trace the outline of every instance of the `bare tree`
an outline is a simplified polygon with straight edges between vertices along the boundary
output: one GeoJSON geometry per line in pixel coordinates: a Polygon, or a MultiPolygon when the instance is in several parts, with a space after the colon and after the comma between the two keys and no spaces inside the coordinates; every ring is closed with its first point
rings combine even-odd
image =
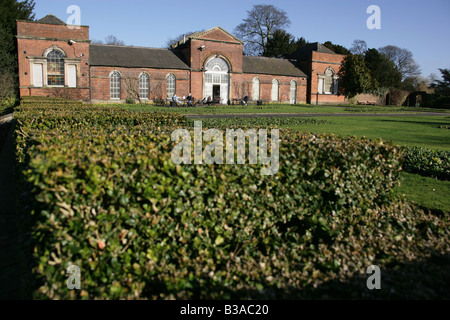
{"type": "Polygon", "coordinates": [[[419,76],[421,72],[420,67],[413,58],[412,52],[407,49],[396,47],[398,46],[389,45],[378,49],[378,51],[386,56],[390,60],[394,63],[402,75],[403,80],[409,77],[419,76]]]}
{"type": "Polygon", "coordinates": [[[249,95],[250,84],[248,82],[234,81],[232,84],[234,91],[236,99],[241,99],[249,95]]]}
{"type": "Polygon", "coordinates": [[[104,41],[100,40],[93,39],[91,42],[91,44],[98,44],[115,45],[125,45],[125,42],[121,40],[119,40],[116,36],[112,35],[110,35],[106,37],[104,41]]]}
{"type": "Polygon", "coordinates": [[[127,94],[127,98],[137,100],[141,103],[139,80],[139,79],[135,77],[125,77],[122,79],[124,86],[125,90],[127,94]]]}
{"type": "Polygon", "coordinates": [[[172,45],[180,41],[181,39],[182,41],[185,36],[186,38],[194,33],[201,32],[205,31],[205,29],[202,29],[202,30],[194,32],[190,31],[185,33],[180,34],[176,37],[172,38],[169,38],[166,43],[167,47],[170,49],[172,45]]]}
{"type": "Polygon", "coordinates": [[[163,80],[159,79],[152,79],[152,81],[150,83],[150,91],[151,91],[154,102],[160,102],[164,100],[163,97],[163,80]]]}
{"type": "Polygon", "coordinates": [[[234,32],[238,38],[245,42],[245,48],[246,54],[260,55],[266,50],[267,41],[273,34],[277,30],[283,30],[290,26],[290,21],[285,11],[272,5],[254,5],[251,11],[247,11],[248,17],[242,21],[245,21],[236,27],[234,32]]]}
{"type": "Polygon", "coordinates": [[[112,35],[110,35],[105,38],[105,44],[110,45],[125,45],[125,42],[121,40],[119,40],[116,36],[112,35]]]}
{"type": "Polygon", "coordinates": [[[365,41],[357,39],[353,41],[351,49],[350,48],[351,53],[363,56],[367,50],[367,45],[365,41]]]}

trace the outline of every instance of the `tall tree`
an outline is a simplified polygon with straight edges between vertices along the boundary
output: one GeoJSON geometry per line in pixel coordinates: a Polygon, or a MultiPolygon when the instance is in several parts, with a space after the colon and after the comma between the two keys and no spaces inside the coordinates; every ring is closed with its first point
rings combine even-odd
{"type": "Polygon", "coordinates": [[[442,80],[435,80],[433,86],[435,89],[436,93],[446,94],[450,94],[450,69],[443,69],[439,68],[440,73],[441,71],[442,80]]]}
{"type": "Polygon", "coordinates": [[[121,40],[119,40],[116,36],[112,35],[108,35],[105,39],[104,41],[100,40],[96,40],[94,39],[90,42],[93,44],[98,44],[115,45],[125,45],[125,42],[121,40]]]}
{"type": "Polygon", "coordinates": [[[25,0],[21,1],[13,0],[0,0],[0,28],[12,33],[15,35],[16,27],[16,20],[34,20],[35,16],[33,12],[35,4],[34,0],[25,0]]]}
{"type": "Polygon", "coordinates": [[[351,54],[351,53],[348,49],[343,46],[337,44],[333,44],[331,41],[327,41],[323,43],[324,46],[328,48],[334,52],[338,54],[347,55],[351,54]]]}
{"type": "Polygon", "coordinates": [[[247,11],[247,18],[243,20],[243,22],[236,27],[234,32],[236,36],[245,42],[245,53],[249,55],[261,55],[266,50],[267,42],[276,30],[284,30],[290,26],[290,21],[285,11],[272,5],[254,5],[251,11],[247,11]]]}
{"type": "Polygon", "coordinates": [[[373,49],[369,49],[365,52],[364,59],[365,63],[370,72],[373,79],[376,80],[378,87],[382,88],[399,87],[401,83],[402,78],[401,74],[392,61],[391,61],[385,56],[378,52],[378,50],[371,48],[373,49]]]}
{"type": "Polygon", "coordinates": [[[364,93],[373,91],[376,87],[376,83],[371,76],[370,71],[367,67],[365,63],[364,58],[359,55],[349,55],[344,58],[343,65],[340,70],[339,75],[342,80],[342,85],[345,89],[345,93],[348,97],[352,97],[360,93],[364,93]]]}
{"type": "Polygon", "coordinates": [[[116,36],[112,35],[108,35],[105,39],[105,44],[110,45],[125,45],[125,42],[121,40],[119,40],[116,36]]]}
{"type": "Polygon", "coordinates": [[[292,54],[299,48],[307,44],[306,40],[302,37],[297,39],[292,35],[283,30],[276,30],[273,34],[267,41],[266,47],[261,55],[267,57],[281,58],[285,58],[292,54]]]}
{"type": "MultiPolygon", "coordinates": [[[[17,66],[17,44],[15,40],[15,36],[17,33],[16,20],[33,20],[35,16],[34,16],[33,12],[35,4],[33,0],[15,1],[17,0],[1,0],[0,3],[0,74],[2,86],[2,92],[8,92],[8,96],[10,96],[18,89],[17,66]]],[[[2,97],[6,95],[2,93],[2,97]]]]}
{"type": "Polygon", "coordinates": [[[407,77],[416,76],[420,75],[421,72],[420,67],[413,58],[412,52],[407,49],[396,47],[398,46],[389,45],[378,49],[380,53],[384,54],[385,56],[395,64],[402,75],[403,80],[407,78],[407,77]]]}
{"type": "Polygon", "coordinates": [[[351,53],[354,54],[363,56],[367,50],[367,45],[365,41],[357,39],[353,41],[352,46],[350,49],[351,53]]]}

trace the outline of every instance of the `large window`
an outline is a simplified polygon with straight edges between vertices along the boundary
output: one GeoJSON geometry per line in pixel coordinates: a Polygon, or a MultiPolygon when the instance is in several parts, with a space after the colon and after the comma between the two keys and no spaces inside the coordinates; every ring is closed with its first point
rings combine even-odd
{"type": "Polygon", "coordinates": [[[260,100],[260,82],[259,78],[254,78],[253,81],[253,101],[260,100]]]}
{"type": "Polygon", "coordinates": [[[139,95],[141,99],[149,99],[149,75],[146,73],[142,73],[139,78],[139,95]]]}
{"type": "Polygon", "coordinates": [[[120,99],[121,97],[121,76],[119,72],[115,71],[110,75],[110,95],[111,99],[120,99]]]}
{"type": "Polygon", "coordinates": [[[272,101],[278,101],[279,93],[279,83],[277,79],[274,79],[272,82],[272,101]]]}
{"type": "Polygon", "coordinates": [[[65,86],[64,71],[64,54],[58,50],[54,49],[47,53],[47,74],[48,86],[65,86]]]}
{"type": "Polygon", "coordinates": [[[170,98],[176,93],[176,78],[173,74],[169,74],[166,79],[166,85],[167,97],[170,98]]]}

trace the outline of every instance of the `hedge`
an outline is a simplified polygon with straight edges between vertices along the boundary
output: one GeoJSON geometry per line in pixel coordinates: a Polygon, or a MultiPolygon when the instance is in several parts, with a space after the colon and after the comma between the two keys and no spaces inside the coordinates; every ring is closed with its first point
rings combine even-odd
{"type": "Polygon", "coordinates": [[[395,198],[392,188],[396,183],[401,165],[399,149],[382,142],[282,130],[280,146],[280,170],[276,176],[260,176],[260,165],[174,165],[170,157],[173,146],[169,133],[175,128],[186,126],[186,118],[173,114],[137,113],[105,108],[87,110],[51,108],[47,109],[22,107],[18,113],[17,141],[19,198],[18,203],[24,230],[31,230],[30,249],[33,253],[35,266],[31,275],[38,279],[32,297],[48,299],[204,299],[286,298],[302,297],[302,289],[335,280],[343,280],[364,272],[371,264],[386,265],[428,256],[433,252],[449,252],[449,220],[426,215],[403,200],[395,198]],[[70,264],[81,267],[81,290],[68,290],[66,270],[70,264]]]}
{"type": "Polygon", "coordinates": [[[406,172],[413,173],[436,178],[442,180],[450,180],[450,152],[446,151],[437,151],[417,146],[415,147],[404,147],[403,168],[406,172]]]}

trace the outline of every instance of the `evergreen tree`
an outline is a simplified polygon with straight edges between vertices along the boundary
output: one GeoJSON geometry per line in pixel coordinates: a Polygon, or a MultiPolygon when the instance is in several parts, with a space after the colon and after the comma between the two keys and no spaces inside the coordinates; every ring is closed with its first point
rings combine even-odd
{"type": "Polygon", "coordinates": [[[348,97],[352,97],[360,93],[365,93],[373,91],[377,87],[376,83],[373,79],[369,70],[366,65],[363,57],[359,55],[354,55],[350,54],[344,59],[342,67],[339,74],[342,80],[342,84],[348,97]]]}
{"type": "MultiPolygon", "coordinates": [[[[15,36],[17,33],[16,20],[33,20],[34,18],[33,10],[35,5],[34,0],[26,0],[22,1],[12,0],[1,0],[0,3],[0,77],[2,77],[1,82],[3,85],[2,92],[13,92],[18,89],[17,64],[17,43],[15,40],[15,36]],[[12,88],[5,88],[6,84],[12,88]]],[[[11,95],[9,94],[2,94],[2,97],[11,95]]]]}
{"type": "Polygon", "coordinates": [[[267,40],[267,44],[261,56],[279,58],[285,58],[293,53],[299,48],[307,44],[306,40],[302,37],[297,39],[292,35],[283,30],[276,30],[271,37],[267,40]]]}
{"type": "Polygon", "coordinates": [[[326,41],[323,45],[331,50],[337,54],[348,55],[352,53],[348,50],[348,49],[343,46],[336,44],[334,44],[330,41],[326,41]]]}
{"type": "Polygon", "coordinates": [[[401,85],[402,75],[393,62],[389,60],[386,56],[380,53],[375,49],[369,49],[365,52],[364,59],[365,63],[367,67],[370,71],[372,78],[376,81],[379,88],[383,88],[398,87],[401,85]]]}

